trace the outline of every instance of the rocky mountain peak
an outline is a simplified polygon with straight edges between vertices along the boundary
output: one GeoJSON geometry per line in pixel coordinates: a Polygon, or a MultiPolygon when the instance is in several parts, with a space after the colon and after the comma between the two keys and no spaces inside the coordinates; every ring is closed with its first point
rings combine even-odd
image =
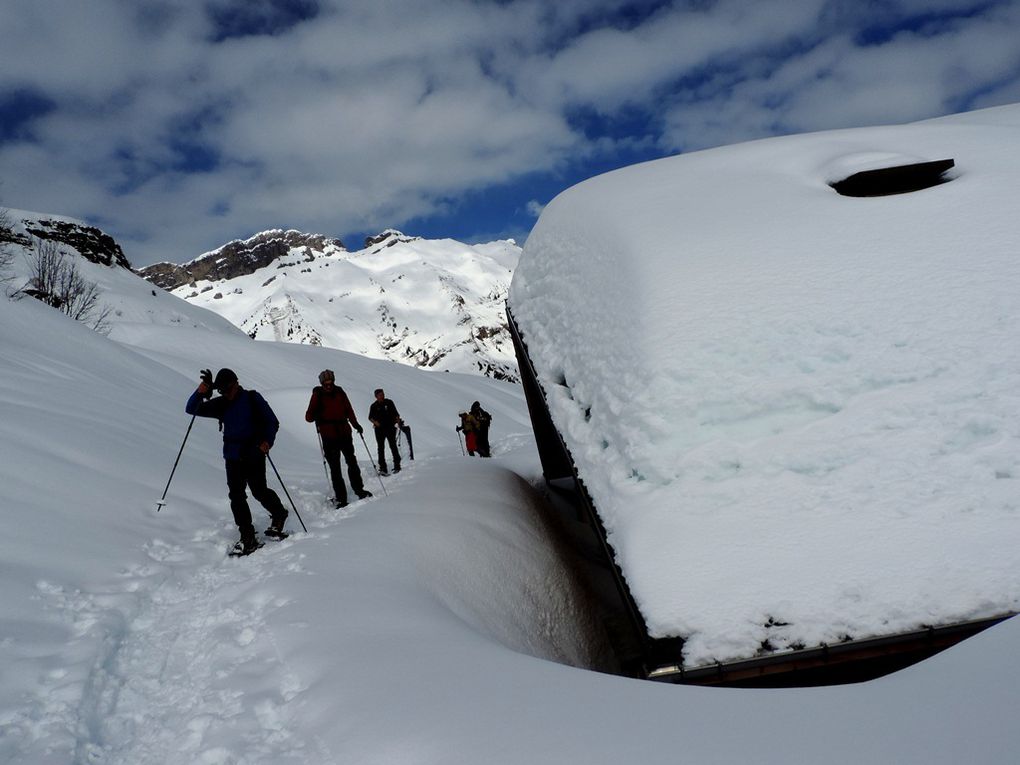
{"type": "Polygon", "coordinates": [[[124,268],[131,271],[131,266],[118,243],[110,236],[97,227],[91,226],[83,222],[70,219],[10,211],[11,224],[16,224],[9,229],[5,236],[6,240],[25,247],[31,247],[32,239],[47,240],[62,244],[74,249],[89,261],[103,266],[124,268]]]}
{"type": "Polygon", "coordinates": [[[383,247],[388,247],[393,246],[401,242],[410,242],[421,238],[406,235],[399,231],[394,229],[388,229],[376,235],[367,237],[366,236],[364,248],[366,250],[374,248],[377,253],[383,247]]]}
{"type": "Polygon", "coordinates": [[[318,234],[310,234],[294,230],[273,229],[261,232],[245,240],[234,240],[185,264],[159,263],[140,269],[139,275],[168,291],[184,285],[192,284],[202,280],[214,281],[233,278],[253,273],[279,259],[286,258],[297,258],[311,261],[322,252],[346,251],[341,240],[318,234]]]}

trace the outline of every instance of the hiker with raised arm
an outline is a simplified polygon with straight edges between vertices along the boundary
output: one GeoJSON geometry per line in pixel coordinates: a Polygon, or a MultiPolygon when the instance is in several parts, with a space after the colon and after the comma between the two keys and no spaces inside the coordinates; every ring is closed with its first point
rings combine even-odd
{"type": "Polygon", "coordinates": [[[222,368],[213,381],[210,370],[203,370],[200,384],[187,401],[186,410],[188,414],[218,419],[223,435],[223,449],[230,506],[240,537],[230,554],[238,556],[248,555],[263,545],[256,536],[245,489],[270,513],[270,524],[264,535],[281,539],[287,536],[283,529],[288,513],[277,494],[266,485],[266,460],[279,428],[279,421],[268,403],[258,392],[245,390],[239,383],[237,375],[230,369],[222,368]],[[221,395],[211,398],[214,389],[221,395]]]}

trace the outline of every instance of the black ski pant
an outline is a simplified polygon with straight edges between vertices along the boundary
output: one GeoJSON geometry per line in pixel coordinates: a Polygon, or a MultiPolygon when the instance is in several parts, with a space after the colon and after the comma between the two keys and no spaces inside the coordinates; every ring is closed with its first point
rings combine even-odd
{"type": "Polygon", "coordinates": [[[476,439],[477,443],[477,449],[480,456],[486,458],[491,457],[491,454],[487,428],[482,428],[477,431],[476,439]]]}
{"type": "Polygon", "coordinates": [[[393,460],[394,470],[399,470],[401,460],[399,451],[396,442],[396,430],[394,426],[380,426],[375,428],[375,435],[377,443],[379,469],[383,471],[387,470],[387,466],[384,447],[388,441],[393,460]]]}
{"type": "Polygon", "coordinates": [[[352,489],[357,496],[364,492],[363,478],[356,458],[353,437],[350,434],[336,438],[329,438],[323,437],[322,442],[324,457],[329,467],[335,497],[338,502],[347,502],[347,490],[344,482],[340,459],[342,454],[347,466],[348,478],[352,489]]]}
{"type": "Polygon", "coordinates": [[[250,489],[252,495],[270,514],[272,522],[282,525],[288,516],[288,512],[275,492],[267,487],[266,476],[266,457],[259,450],[238,459],[225,459],[226,472],[231,510],[242,539],[255,539],[255,533],[251,513],[247,500],[246,489],[250,489]]]}

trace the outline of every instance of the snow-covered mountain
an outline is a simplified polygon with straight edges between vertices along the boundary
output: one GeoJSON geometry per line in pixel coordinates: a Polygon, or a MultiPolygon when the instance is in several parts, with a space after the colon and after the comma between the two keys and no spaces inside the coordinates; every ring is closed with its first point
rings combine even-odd
{"type": "Polygon", "coordinates": [[[254,338],[331,347],[427,369],[481,374],[501,380],[520,380],[503,310],[508,286],[521,249],[511,240],[471,245],[448,239],[428,240],[389,230],[366,240],[364,249],[349,252],[340,240],[296,231],[270,230],[241,241],[235,241],[182,265],[162,263],[140,269],[141,276],[185,299],[220,314],[254,338]]]}

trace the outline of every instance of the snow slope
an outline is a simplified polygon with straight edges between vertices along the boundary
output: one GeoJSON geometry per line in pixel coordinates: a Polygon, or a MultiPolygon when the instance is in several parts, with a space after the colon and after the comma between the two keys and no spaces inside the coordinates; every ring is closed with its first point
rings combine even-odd
{"type": "Polygon", "coordinates": [[[892,633],[1020,611],[1020,344],[1015,340],[1020,313],[1020,220],[1015,211],[1020,180],[1020,105],[915,124],[777,138],[674,157],[605,174],[566,191],[548,205],[529,238],[511,287],[510,303],[545,388],[553,415],[603,520],[625,576],[653,636],[684,636],[688,666],[752,656],[765,647],[784,649],[892,633]],[[847,198],[827,184],[862,170],[954,157],[953,181],[896,197],[847,198]]]}
{"type": "MultiPolygon", "coordinates": [[[[337,632],[352,629],[343,615],[364,607],[359,628],[412,635],[421,646],[430,608],[518,650],[583,664],[598,653],[577,630],[579,605],[559,560],[541,542],[533,489],[507,467],[490,463],[463,476],[455,413],[480,397],[500,424],[504,449],[518,451],[525,465],[532,459],[526,415],[517,388],[480,377],[433,375],[336,351],[290,345],[256,343],[234,329],[214,331],[173,322],[119,322],[108,340],[30,299],[15,303],[0,301],[4,363],[0,393],[4,455],[0,481],[10,530],[0,545],[5,575],[1,760],[166,762],[166,746],[176,752],[182,732],[214,712],[228,718],[233,691],[215,678],[251,658],[256,674],[270,670],[270,683],[286,689],[290,675],[273,677],[262,621],[294,597],[269,593],[277,585],[302,591],[300,612],[334,614],[318,625],[333,653],[337,632]],[[223,558],[236,534],[230,521],[215,424],[200,418],[193,428],[163,512],[155,507],[189,420],[182,410],[199,368],[229,361],[246,384],[264,393],[285,423],[273,455],[311,534],[277,545],[245,569],[223,558]],[[367,411],[374,387],[384,384],[413,428],[417,460],[384,490],[373,475],[368,483],[379,498],[350,507],[346,516],[326,508],[323,467],[314,430],[302,417],[317,372],[326,365],[334,368],[360,411],[367,411]],[[489,493],[495,516],[479,518],[467,497],[489,493]],[[361,543],[337,533],[341,527],[367,524],[361,543]],[[477,565],[484,558],[465,593],[463,567],[477,565]],[[412,489],[415,471],[433,475],[427,485],[412,489]],[[492,619],[492,609],[518,615],[502,624],[492,619]],[[358,560],[374,560],[377,575],[359,569],[358,560]],[[164,720],[175,712],[183,716],[176,730],[164,720]],[[373,537],[383,548],[363,547],[373,537]],[[392,574],[404,583],[392,590],[392,574]],[[374,616],[378,601],[389,606],[374,616]]],[[[285,623],[297,631],[286,651],[297,656],[308,623],[292,615],[285,623]]],[[[217,748],[206,742],[198,753],[185,745],[180,761],[196,761],[217,748]]],[[[260,756],[275,758],[284,749],[267,747],[260,756]]],[[[371,674],[383,665],[358,661],[371,674]]],[[[252,728],[226,726],[240,737],[252,728]]],[[[283,702],[269,694],[267,708],[283,702]]]]}

